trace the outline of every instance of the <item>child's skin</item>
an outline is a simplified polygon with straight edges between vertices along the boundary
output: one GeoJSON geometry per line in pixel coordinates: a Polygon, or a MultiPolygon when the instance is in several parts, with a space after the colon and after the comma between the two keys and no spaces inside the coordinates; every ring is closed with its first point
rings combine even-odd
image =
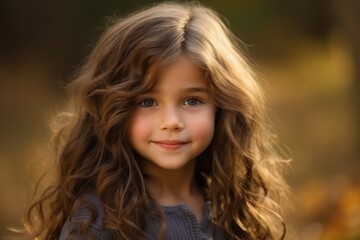
{"type": "Polygon", "coordinates": [[[204,198],[195,184],[194,173],[196,157],[205,150],[212,140],[214,129],[216,108],[212,97],[207,90],[204,74],[185,56],[180,56],[178,60],[166,68],[162,73],[151,91],[137,97],[137,108],[130,122],[129,134],[131,143],[135,150],[142,156],[141,163],[142,170],[150,177],[145,180],[146,187],[151,196],[161,205],[168,206],[181,204],[185,203],[191,207],[199,221],[203,218],[203,210],[204,198]]]}

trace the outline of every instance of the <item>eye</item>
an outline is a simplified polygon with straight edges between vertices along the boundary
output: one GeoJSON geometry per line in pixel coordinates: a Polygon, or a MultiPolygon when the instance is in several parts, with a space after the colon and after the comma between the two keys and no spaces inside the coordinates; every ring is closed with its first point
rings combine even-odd
{"type": "Polygon", "coordinates": [[[142,107],[143,107],[147,108],[156,106],[156,103],[154,99],[152,99],[148,98],[150,99],[144,99],[138,102],[138,104],[142,107]]]}
{"type": "Polygon", "coordinates": [[[197,106],[203,103],[202,101],[197,98],[191,97],[193,98],[189,98],[185,100],[184,104],[186,105],[193,106],[197,106]]]}

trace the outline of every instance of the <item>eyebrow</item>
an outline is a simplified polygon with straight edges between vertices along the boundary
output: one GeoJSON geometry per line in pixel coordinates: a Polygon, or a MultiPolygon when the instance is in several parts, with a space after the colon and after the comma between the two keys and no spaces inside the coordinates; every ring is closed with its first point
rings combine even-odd
{"type": "MultiPolygon", "coordinates": [[[[207,88],[203,87],[187,87],[189,88],[185,88],[181,90],[182,92],[189,93],[201,92],[208,93],[208,92],[207,88]]],[[[158,89],[154,88],[153,88],[146,92],[147,93],[156,93],[161,92],[158,89]]]]}
{"type": "Polygon", "coordinates": [[[207,88],[203,87],[188,87],[190,88],[186,88],[182,91],[190,93],[197,92],[203,92],[208,93],[208,92],[207,88]]]}

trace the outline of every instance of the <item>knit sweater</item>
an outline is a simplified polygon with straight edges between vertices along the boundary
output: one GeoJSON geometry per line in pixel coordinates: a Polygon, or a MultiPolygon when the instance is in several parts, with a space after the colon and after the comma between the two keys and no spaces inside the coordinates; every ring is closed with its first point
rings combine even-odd
{"type": "MultiPolygon", "coordinates": [[[[199,222],[190,207],[186,204],[182,204],[174,206],[163,206],[162,208],[164,212],[167,223],[167,231],[165,235],[165,240],[205,240],[214,239],[218,240],[225,239],[220,232],[216,231],[215,238],[213,234],[215,227],[211,221],[209,216],[210,208],[210,202],[206,202],[203,206],[204,218],[199,222]]],[[[94,195],[85,195],[86,200],[92,204],[96,210],[96,218],[89,226],[86,234],[96,240],[105,240],[116,239],[112,231],[108,229],[104,228],[104,221],[103,223],[104,214],[100,200],[94,195]]],[[[72,217],[67,219],[63,227],[59,240],[69,239],[71,235],[70,233],[79,233],[80,229],[81,223],[90,219],[91,215],[90,209],[85,207],[77,210],[72,217]]],[[[146,224],[146,233],[150,238],[151,240],[159,238],[158,237],[159,222],[152,217],[145,214],[146,224]]],[[[77,237],[74,239],[84,239],[87,237],[77,237]]]]}

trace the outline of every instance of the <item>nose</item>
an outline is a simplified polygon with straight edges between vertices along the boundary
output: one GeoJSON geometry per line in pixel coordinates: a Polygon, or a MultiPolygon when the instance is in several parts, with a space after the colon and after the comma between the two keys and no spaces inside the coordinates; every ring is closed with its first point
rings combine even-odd
{"type": "Polygon", "coordinates": [[[180,110],[179,110],[175,107],[167,107],[165,108],[164,108],[160,125],[160,129],[165,130],[179,131],[183,129],[184,127],[184,123],[181,114],[180,110]]]}

